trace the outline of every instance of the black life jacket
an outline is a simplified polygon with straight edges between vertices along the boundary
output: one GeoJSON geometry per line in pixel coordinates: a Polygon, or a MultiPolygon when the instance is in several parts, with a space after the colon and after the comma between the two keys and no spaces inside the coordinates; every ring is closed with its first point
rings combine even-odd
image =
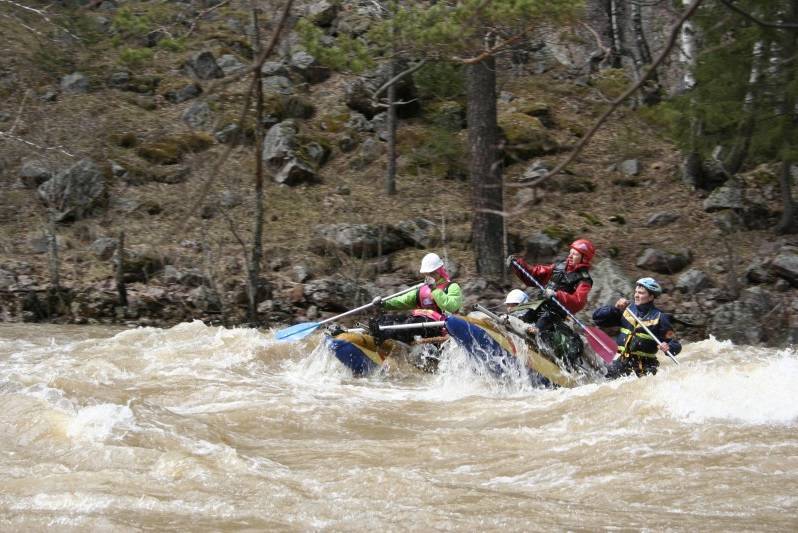
{"type": "MultiPolygon", "coordinates": [[[[580,282],[588,282],[592,288],[593,282],[586,267],[582,267],[569,272],[566,271],[566,259],[555,264],[551,277],[545,288],[557,291],[561,290],[569,294],[573,294],[580,282]]],[[[547,300],[541,309],[550,312],[561,318],[565,318],[568,315],[559,306],[547,300]]]]}
{"type": "Polygon", "coordinates": [[[548,289],[561,290],[570,294],[574,293],[579,283],[586,282],[593,286],[593,281],[586,267],[579,268],[570,272],[566,272],[566,261],[564,260],[555,264],[551,277],[546,287],[548,289]]]}

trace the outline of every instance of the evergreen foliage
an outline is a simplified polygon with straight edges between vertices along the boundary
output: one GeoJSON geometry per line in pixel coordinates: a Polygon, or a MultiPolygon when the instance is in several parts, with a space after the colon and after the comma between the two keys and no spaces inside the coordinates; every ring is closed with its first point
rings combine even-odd
{"type": "MultiPolygon", "coordinates": [[[[706,2],[694,19],[702,37],[702,50],[695,64],[696,87],[662,106],[657,116],[671,126],[674,137],[683,148],[697,151],[706,158],[718,145],[724,147],[726,153],[747,140],[746,160],[751,164],[776,159],[796,160],[798,156],[798,129],[795,122],[794,98],[798,91],[798,62],[795,57],[796,30],[763,27],[748,18],[732,12],[718,2],[706,2]],[[695,124],[700,124],[700,134],[696,135],[695,124]]],[[[785,0],[745,0],[736,2],[736,6],[760,19],[775,23],[788,22],[792,2],[785,0]]]]}

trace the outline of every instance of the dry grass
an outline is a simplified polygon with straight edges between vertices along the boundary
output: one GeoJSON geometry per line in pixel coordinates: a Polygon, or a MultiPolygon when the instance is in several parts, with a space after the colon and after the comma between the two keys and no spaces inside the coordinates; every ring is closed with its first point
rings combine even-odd
{"type": "MultiPolygon", "coordinates": [[[[631,277],[643,274],[633,264],[639,252],[648,245],[669,249],[689,247],[695,255],[694,265],[712,274],[722,246],[708,214],[701,208],[701,198],[678,181],[679,156],[673,147],[626,109],[612,117],[570,170],[574,175],[589,178],[596,184],[594,193],[546,193],[542,202],[507,220],[508,232],[523,237],[554,226],[595,241],[602,259],[612,247],[618,251],[617,258],[631,277]],[[640,157],[644,169],[637,188],[619,187],[611,182],[619,176],[608,167],[628,157],[640,157]],[[648,229],[644,224],[651,214],[666,210],[680,213],[679,220],[663,229],[648,229]],[[608,221],[613,215],[623,215],[625,226],[608,221]]],[[[252,147],[237,147],[216,177],[207,175],[225,146],[216,145],[207,152],[186,155],[184,163],[193,170],[187,182],[172,185],[153,183],[133,187],[118,179],[111,183],[112,207],[124,202],[161,206],[160,215],[113,207],[91,220],[59,228],[71,247],[63,252],[65,284],[80,285],[110,278],[110,265],[97,262],[87,249],[95,238],[125,231],[128,245],[152,244],[180,265],[201,267],[201,256],[180,244],[185,240],[206,240],[221,257],[218,263],[228,278],[244,280],[242,252],[223,216],[204,221],[188,210],[207,179],[212,181],[206,200],[213,203],[224,190],[240,193],[244,203],[228,212],[238,232],[249,242],[252,233],[254,156],[252,147]]],[[[386,156],[361,171],[352,168],[353,155],[334,150],[331,161],[321,171],[323,182],[316,186],[290,188],[269,183],[266,188],[265,263],[276,257],[313,264],[319,275],[341,272],[354,277],[360,270],[357,260],[315,257],[307,250],[314,225],[338,222],[393,223],[420,216],[446,225],[448,232],[468,233],[470,221],[470,195],[467,183],[442,179],[406,165],[400,168],[397,197],[388,197],[382,192],[386,156]],[[348,195],[335,194],[343,185],[352,192],[348,195]]],[[[188,130],[178,117],[193,101],[173,106],[162,101],[151,112],[129,102],[129,94],[102,87],[102,78],[117,68],[116,50],[85,49],[75,54],[77,67],[90,65],[96,90],[88,95],[62,96],[52,103],[30,98],[23,109],[21,92],[13,92],[0,102],[0,111],[20,116],[18,135],[43,146],[63,146],[78,157],[136,161],[135,149],[120,147],[114,136],[132,132],[140,142],[188,130]]],[[[2,141],[0,155],[9,170],[0,181],[0,261],[23,260],[31,264],[34,275],[46,281],[46,257],[31,254],[26,240],[43,230],[42,214],[34,191],[13,188],[17,166],[24,158],[42,158],[59,168],[73,160],[56,151],[41,152],[10,141],[2,141]]],[[[502,81],[502,88],[528,100],[548,103],[556,126],[553,133],[562,145],[572,145],[606,105],[606,97],[592,88],[578,87],[546,75],[502,81]]],[[[302,132],[334,143],[345,109],[341,102],[343,76],[336,75],[322,85],[308,88],[305,95],[317,106],[317,116],[302,124],[302,132]]],[[[55,83],[58,77],[36,62],[41,53],[30,52],[39,41],[15,27],[15,39],[5,44],[3,56],[18,58],[2,66],[20,74],[20,86],[39,90],[55,83]]],[[[217,113],[237,116],[247,82],[239,82],[209,99],[217,113]]],[[[179,66],[187,54],[158,50],[152,63],[135,73],[163,75],[179,66]]],[[[402,122],[398,132],[402,161],[412,159],[413,141],[425,126],[419,119],[402,122]]],[[[231,32],[217,23],[202,25],[194,37],[198,42],[210,29],[214,38],[202,47],[221,51],[230,45],[231,32]]],[[[769,233],[752,231],[736,236],[741,266],[747,263],[761,241],[771,238],[769,233]]],[[[445,246],[446,253],[461,265],[460,278],[474,276],[472,250],[457,243],[445,246]]],[[[507,183],[505,205],[511,210],[516,204],[515,178],[523,172],[526,162],[506,168],[507,183]]],[[[412,268],[421,252],[409,248],[395,254],[394,266],[412,268]]],[[[553,162],[564,154],[547,158],[553,162]]]]}

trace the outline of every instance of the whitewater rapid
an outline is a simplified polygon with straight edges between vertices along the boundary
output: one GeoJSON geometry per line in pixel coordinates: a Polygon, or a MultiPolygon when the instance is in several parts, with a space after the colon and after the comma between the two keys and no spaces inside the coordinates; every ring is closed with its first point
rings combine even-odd
{"type": "Polygon", "coordinates": [[[1,528],[131,531],[144,529],[207,530],[496,530],[629,529],[794,531],[798,526],[798,407],[792,392],[798,389],[798,355],[794,349],[743,347],[711,339],[686,345],[676,365],[664,358],[658,375],[590,384],[570,389],[539,389],[520,379],[500,382],[479,372],[457,348],[447,348],[438,374],[425,374],[398,364],[370,378],[354,378],[325,348],[318,333],[299,343],[276,343],[270,331],[219,328],[192,321],[166,330],[0,324],[0,467],[5,475],[0,498],[1,528]]]}

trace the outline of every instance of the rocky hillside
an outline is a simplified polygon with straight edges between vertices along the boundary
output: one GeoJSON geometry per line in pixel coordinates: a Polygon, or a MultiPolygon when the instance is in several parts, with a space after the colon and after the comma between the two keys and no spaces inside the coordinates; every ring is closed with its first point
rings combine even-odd
{"type": "MultiPolygon", "coordinates": [[[[194,319],[237,325],[245,320],[246,253],[253,236],[255,159],[262,156],[268,170],[262,292],[259,296],[259,318],[266,326],[329,316],[415,280],[418,260],[429,249],[444,255],[466,290],[467,301],[496,305],[515,280],[489,281],[475,277],[470,239],[470,203],[465,150],[464,99],[455,91],[442,92],[422,71],[399,88],[400,97],[416,103],[402,109],[398,135],[398,195],[382,193],[387,165],[385,115],[369,97],[388,77],[379,67],[360,77],[328,70],[307,53],[291,28],[263,70],[268,129],[262,154],[255,154],[252,115],[240,121],[250,79],[239,75],[252,58],[250,16],[246,2],[151,2],[96,0],[29,7],[3,4],[0,87],[0,320],[163,325],[194,319]],[[114,266],[123,232],[128,306],[119,305],[114,266]],[[52,291],[56,273],[61,291],[52,291]]],[[[738,342],[780,344],[798,341],[798,242],[773,235],[779,207],[775,167],[764,165],[710,190],[696,190],[681,179],[681,156],[656,124],[630,105],[616,113],[568,171],[533,189],[524,185],[567,154],[628,80],[618,69],[591,70],[588,60],[595,47],[592,36],[560,42],[546,41],[500,62],[500,125],[504,133],[508,250],[542,262],[564,254],[570,238],[590,237],[598,245],[592,306],[607,303],[630,290],[630,281],[647,274],[657,277],[667,290],[661,305],[675,315],[681,333],[692,340],[711,334],[738,342]]],[[[295,3],[293,22],[305,15],[329,33],[361,34],[373,16],[366,1],[295,3]]],[[[277,8],[263,10],[265,39],[275,30],[277,8]]]]}

